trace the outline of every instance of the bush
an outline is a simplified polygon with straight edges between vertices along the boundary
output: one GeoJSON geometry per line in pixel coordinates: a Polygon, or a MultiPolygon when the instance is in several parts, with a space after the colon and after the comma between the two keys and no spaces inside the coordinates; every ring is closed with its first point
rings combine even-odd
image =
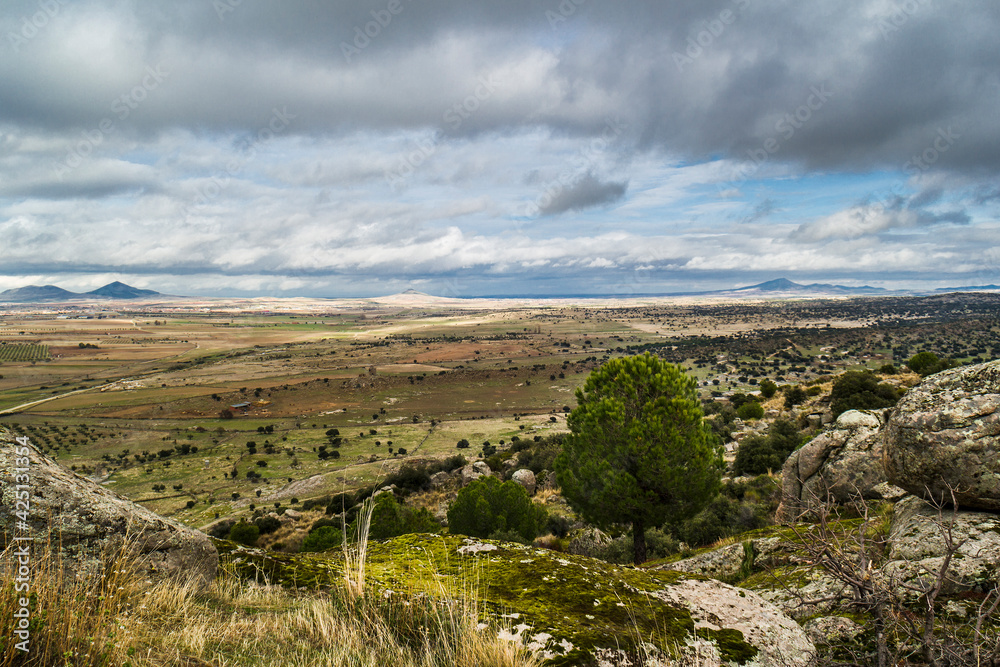
{"type": "Polygon", "coordinates": [[[761,475],[747,482],[727,482],[722,489],[722,493],[707,507],[692,519],[673,527],[673,532],[691,547],[705,546],[720,539],[769,526],[780,499],[780,482],[766,475],[761,475]]]}
{"type": "Polygon", "coordinates": [[[534,539],[546,525],[547,513],[544,508],[533,503],[522,486],[512,481],[500,483],[495,477],[487,476],[474,481],[460,491],[447,513],[450,532],[484,538],[497,532],[514,532],[529,541],[534,539]]]}
{"type": "Polygon", "coordinates": [[[936,354],[928,351],[923,351],[916,354],[907,362],[907,366],[913,371],[924,377],[940,372],[958,365],[953,359],[939,359],[936,354]]]}
{"type": "Polygon", "coordinates": [[[388,476],[385,481],[384,486],[389,486],[393,485],[405,492],[427,491],[431,489],[430,474],[425,464],[408,462],[402,466],[397,472],[388,476]]]}
{"type": "Polygon", "coordinates": [[[552,514],[547,518],[546,528],[550,533],[560,538],[565,538],[568,534],[572,524],[571,520],[565,516],[552,514]]]}
{"type": "MultiPolygon", "coordinates": [[[[373,539],[385,539],[404,534],[418,532],[428,532],[435,533],[439,531],[441,527],[427,509],[414,510],[399,504],[391,493],[383,493],[375,498],[372,512],[369,537],[373,539]]],[[[349,534],[353,535],[357,533],[357,515],[352,522],[349,534]]]]}
{"type": "Polygon", "coordinates": [[[232,528],[236,522],[234,519],[227,519],[219,522],[209,528],[208,533],[209,535],[218,539],[227,539],[232,528]]]}
{"type": "Polygon", "coordinates": [[[759,387],[761,395],[766,399],[772,398],[775,394],[777,390],[777,386],[772,380],[765,379],[760,382],[759,387]]]}
{"type": "MultiPolygon", "coordinates": [[[[631,534],[626,534],[616,538],[605,544],[595,546],[585,555],[612,563],[619,564],[633,564],[634,549],[633,538],[631,534]]],[[[664,558],[680,551],[680,542],[670,534],[658,528],[645,529],[645,535],[647,550],[647,556],[651,559],[664,558]]]]}
{"type": "Polygon", "coordinates": [[[238,543],[250,546],[254,545],[259,537],[260,533],[260,529],[255,525],[242,520],[233,526],[229,533],[229,539],[238,543]]]}
{"type": "Polygon", "coordinates": [[[324,525],[310,531],[302,543],[299,551],[306,552],[317,552],[341,545],[343,540],[341,531],[334,526],[328,525],[324,525]]]}
{"type": "Polygon", "coordinates": [[[463,438],[464,439],[459,440],[456,446],[461,449],[468,448],[470,447],[470,444],[468,440],[463,438]]]}
{"type": "Polygon", "coordinates": [[[785,392],[784,408],[789,409],[806,401],[807,395],[804,389],[798,386],[789,388],[785,392]]]}
{"type": "Polygon", "coordinates": [[[762,406],[755,401],[750,401],[742,404],[737,410],[737,416],[741,419],[745,421],[762,418],[764,415],[764,410],[762,406]]]}
{"type": "Polygon", "coordinates": [[[795,425],[787,420],[777,420],[769,428],[766,436],[754,435],[749,436],[742,441],[737,451],[733,466],[735,475],[760,475],[770,471],[779,472],[788,456],[801,444],[801,437],[795,425]]]}
{"type": "Polygon", "coordinates": [[[876,376],[868,370],[863,371],[849,371],[840,376],[834,383],[831,393],[831,408],[834,418],[851,409],[866,410],[873,410],[894,406],[899,399],[899,395],[895,388],[886,384],[880,384],[876,376]]]}
{"type": "Polygon", "coordinates": [[[281,527],[281,522],[277,518],[269,516],[265,516],[257,519],[252,523],[257,526],[261,534],[269,534],[274,532],[281,527]]]}

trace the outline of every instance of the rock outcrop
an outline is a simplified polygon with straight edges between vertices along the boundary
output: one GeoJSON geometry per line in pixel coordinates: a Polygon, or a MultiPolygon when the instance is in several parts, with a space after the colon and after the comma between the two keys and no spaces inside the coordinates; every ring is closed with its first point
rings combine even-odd
{"type": "Polygon", "coordinates": [[[466,486],[473,481],[483,476],[487,476],[492,475],[492,471],[488,464],[483,461],[477,461],[463,467],[460,472],[462,486],[466,486]]]}
{"type": "MultiPolygon", "coordinates": [[[[488,585],[473,591],[479,608],[508,623],[506,635],[531,647],[553,665],[637,664],[638,655],[653,658],[645,664],[797,666],[814,663],[815,650],[805,631],[779,609],[752,592],[694,575],[669,571],[653,571],[617,566],[599,560],[516,544],[446,535],[411,534],[368,544],[367,582],[385,596],[401,591],[439,596],[452,590],[469,595],[468,583],[488,576],[488,585]],[[652,638],[660,648],[658,652],[647,644],[652,638]]],[[[343,559],[338,550],[317,554],[279,554],[247,549],[226,542],[223,557],[242,576],[297,586],[340,585],[343,559]]]]}
{"type": "Polygon", "coordinates": [[[892,411],[884,432],[884,465],[889,482],[927,500],[950,502],[953,491],[959,508],[979,509],[1000,512],[1000,360],[948,370],[931,376],[907,392],[892,411]]]}
{"type": "Polygon", "coordinates": [[[852,410],[841,414],[832,428],[819,435],[789,456],[782,469],[782,504],[778,513],[780,521],[789,521],[822,503],[831,502],[846,504],[863,499],[867,500],[899,497],[905,493],[886,484],[882,461],[882,443],[880,435],[883,424],[882,413],[852,410]]]}
{"type": "Polygon", "coordinates": [[[993,513],[936,508],[919,498],[911,496],[895,505],[889,539],[890,547],[886,571],[903,584],[899,589],[905,595],[918,596],[916,589],[928,589],[940,571],[947,552],[945,535],[949,535],[955,550],[942,591],[945,596],[975,590],[987,590],[994,585],[1000,575],[1000,515],[993,513]]]}
{"type": "Polygon", "coordinates": [[[531,470],[525,469],[521,469],[514,472],[511,479],[520,485],[525,489],[529,496],[534,495],[536,488],[536,479],[534,474],[531,470]]]}
{"type": "Polygon", "coordinates": [[[12,434],[0,428],[0,489],[2,493],[0,508],[0,529],[4,533],[6,546],[16,533],[17,522],[23,519],[16,514],[18,508],[15,499],[19,483],[27,483],[31,507],[26,511],[27,523],[37,545],[51,539],[52,548],[58,551],[66,578],[84,579],[98,574],[107,558],[121,555],[153,579],[175,575],[192,575],[207,583],[215,577],[219,556],[210,538],[198,531],[161,516],[120,496],[92,481],[67,470],[29,445],[17,442],[12,434]],[[28,469],[22,479],[15,478],[17,467],[28,469]],[[28,466],[21,465],[27,457],[28,466]]]}

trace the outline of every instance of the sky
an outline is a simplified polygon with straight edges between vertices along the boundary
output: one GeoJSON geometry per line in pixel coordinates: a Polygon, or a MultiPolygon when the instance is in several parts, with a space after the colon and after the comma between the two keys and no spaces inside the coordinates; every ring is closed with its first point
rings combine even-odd
{"type": "Polygon", "coordinates": [[[114,280],[171,294],[199,296],[377,296],[412,289],[441,296],[609,294],[622,295],[725,289],[774,279],[905,288],[1000,284],[1000,4],[993,0],[846,0],[837,3],[749,0],[242,0],[5,0],[0,8],[0,290],[36,283],[84,292],[114,280]]]}

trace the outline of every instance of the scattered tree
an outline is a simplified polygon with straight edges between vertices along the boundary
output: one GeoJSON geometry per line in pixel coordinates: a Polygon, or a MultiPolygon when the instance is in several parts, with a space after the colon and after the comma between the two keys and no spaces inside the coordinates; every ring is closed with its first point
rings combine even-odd
{"type": "Polygon", "coordinates": [[[576,394],[578,406],[567,418],[571,433],[565,437],[562,452],[555,461],[559,483],[566,498],[589,522],[606,529],[619,522],[632,524],[635,564],[646,559],[645,530],[670,520],[679,521],[694,515],[717,494],[723,465],[718,441],[705,422],[696,391],[696,382],[679,368],[647,353],[641,356],[614,358],[592,373],[576,394]]]}

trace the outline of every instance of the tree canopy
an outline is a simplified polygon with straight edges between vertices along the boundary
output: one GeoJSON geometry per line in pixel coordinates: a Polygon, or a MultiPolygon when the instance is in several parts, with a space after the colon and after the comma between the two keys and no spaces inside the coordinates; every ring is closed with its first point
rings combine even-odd
{"type": "Polygon", "coordinates": [[[564,438],[563,451],[556,460],[557,477],[564,496],[590,523],[606,528],[616,524],[631,523],[636,564],[646,559],[645,528],[684,520],[694,515],[717,494],[722,467],[721,450],[703,416],[694,381],[678,367],[649,354],[638,356],[613,359],[591,373],[583,387],[576,391],[578,407],[569,414],[568,423],[571,433],[564,438]]]}

